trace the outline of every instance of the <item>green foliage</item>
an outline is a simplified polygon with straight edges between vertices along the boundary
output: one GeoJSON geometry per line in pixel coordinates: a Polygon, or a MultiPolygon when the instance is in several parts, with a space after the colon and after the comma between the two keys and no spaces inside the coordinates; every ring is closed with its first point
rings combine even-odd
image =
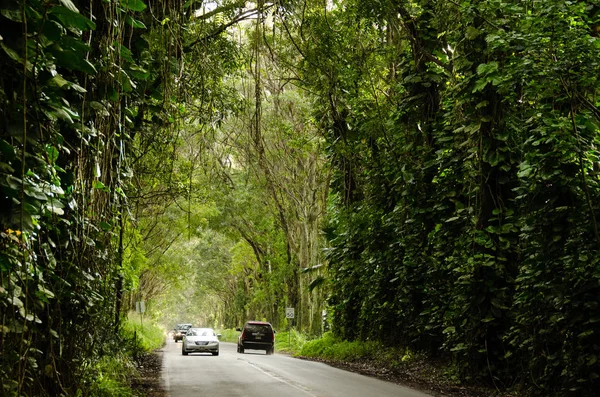
{"type": "Polygon", "coordinates": [[[222,336],[218,339],[223,342],[237,343],[240,332],[235,330],[235,329],[228,328],[226,329],[217,329],[216,332],[222,336]]]}
{"type": "Polygon", "coordinates": [[[325,333],[322,338],[309,341],[302,345],[299,355],[307,357],[321,357],[338,361],[356,361],[362,359],[371,359],[379,356],[383,349],[380,343],[371,341],[364,342],[358,341],[343,341],[334,337],[332,333],[325,333]]]}
{"type": "Polygon", "coordinates": [[[301,351],[303,347],[309,339],[307,335],[294,328],[290,330],[281,330],[276,333],[275,348],[276,351],[289,353],[292,354],[296,354],[301,351]]]}
{"type": "Polygon", "coordinates": [[[95,375],[91,381],[89,396],[97,397],[127,397],[134,396],[128,382],[138,374],[130,358],[119,354],[104,357],[99,361],[91,371],[95,375]]]}
{"type": "Polygon", "coordinates": [[[332,332],[326,332],[321,338],[309,341],[304,344],[301,349],[299,353],[303,356],[310,357],[321,357],[325,355],[325,351],[329,349],[336,344],[340,339],[336,338],[332,332]]]}
{"type": "MultiPolygon", "coordinates": [[[[104,355],[119,347],[121,319],[128,303],[143,299],[152,302],[149,318],[230,328],[254,317],[285,325],[283,308],[296,306],[300,330],[319,335],[326,293],[333,334],[305,344],[303,334],[292,334],[294,348],[343,360],[371,357],[382,345],[452,357],[461,380],[484,380],[501,389],[513,386],[530,395],[593,395],[600,382],[600,349],[598,345],[599,265],[600,135],[598,5],[591,1],[500,2],[493,0],[346,1],[326,8],[321,0],[293,2],[266,10],[274,24],[267,30],[261,18],[242,44],[222,33],[245,4],[235,1],[188,21],[182,6],[137,0],[105,2],[4,0],[0,4],[0,233],[0,387],[4,396],[73,394],[124,395],[121,358],[111,362],[104,355]],[[320,232],[325,212],[327,244],[320,232]]],[[[140,334],[140,345],[149,349],[163,341],[159,331],[126,322],[123,332],[140,334]]],[[[286,333],[278,333],[278,342],[284,350],[286,333]]]]}
{"type": "MultiPolygon", "coordinates": [[[[123,283],[122,264],[124,218],[128,212],[125,193],[131,173],[129,148],[135,143],[136,125],[142,125],[145,107],[154,100],[146,97],[144,85],[156,83],[164,57],[156,65],[144,45],[148,43],[132,23],[126,28],[126,19],[145,17],[132,12],[143,7],[143,1],[127,2],[128,12],[115,2],[88,3],[76,1],[47,2],[34,0],[26,2],[7,0],[0,3],[0,171],[0,310],[2,341],[0,348],[0,394],[8,396],[59,395],[127,395],[123,371],[110,369],[128,361],[119,354],[113,362],[104,356],[119,351],[123,283]],[[145,69],[149,66],[158,66],[150,73],[145,69]]],[[[129,263],[134,268],[144,268],[143,254],[129,263]]],[[[138,276],[129,271],[127,284],[134,284],[138,276]]],[[[160,104],[154,108],[158,119],[162,116],[160,104]]]]}
{"type": "Polygon", "coordinates": [[[122,332],[123,338],[129,341],[132,341],[135,354],[142,352],[150,352],[163,346],[165,342],[165,330],[151,320],[142,318],[138,313],[130,312],[123,325],[122,332]]]}
{"type": "Polygon", "coordinates": [[[593,341],[598,295],[597,271],[599,196],[597,157],[599,114],[598,109],[597,4],[551,1],[538,5],[521,3],[510,5],[493,1],[461,2],[422,1],[406,2],[349,2],[326,13],[319,6],[302,8],[302,34],[291,35],[302,54],[302,84],[317,95],[314,111],[326,139],[333,169],[332,192],[326,232],[332,246],[328,251],[333,331],[342,339],[362,341],[379,340],[387,344],[453,357],[462,380],[484,379],[499,388],[517,384],[523,392],[542,395],[592,395],[600,379],[599,348],[593,341]]]}

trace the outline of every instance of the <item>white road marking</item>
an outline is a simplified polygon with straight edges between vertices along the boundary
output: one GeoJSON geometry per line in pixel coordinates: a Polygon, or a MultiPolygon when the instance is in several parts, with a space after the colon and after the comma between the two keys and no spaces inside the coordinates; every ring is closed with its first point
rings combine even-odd
{"type": "Polygon", "coordinates": [[[312,393],[312,389],[309,388],[303,385],[285,378],[282,376],[266,369],[257,364],[241,358],[238,358],[238,360],[245,362],[263,373],[268,376],[278,381],[296,389],[307,394],[312,397],[323,397],[312,393]]]}

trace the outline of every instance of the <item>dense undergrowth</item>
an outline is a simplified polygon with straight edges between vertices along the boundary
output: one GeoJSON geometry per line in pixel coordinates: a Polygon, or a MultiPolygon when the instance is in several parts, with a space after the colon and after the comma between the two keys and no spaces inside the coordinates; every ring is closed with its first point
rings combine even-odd
{"type": "Polygon", "coordinates": [[[331,332],[327,332],[320,338],[308,340],[291,353],[297,357],[324,362],[333,366],[404,385],[438,395],[461,396],[511,396],[522,395],[514,388],[506,388],[502,390],[478,381],[465,381],[460,375],[459,366],[452,360],[441,360],[424,352],[414,351],[409,348],[384,346],[381,342],[371,341],[348,341],[335,337],[331,332]]]}
{"type": "Polygon", "coordinates": [[[385,349],[382,343],[370,341],[365,342],[357,341],[344,341],[337,338],[331,333],[325,333],[322,338],[308,341],[300,346],[300,350],[295,352],[297,355],[314,358],[315,357],[343,361],[353,361],[363,359],[368,359],[381,356],[385,349]]]}
{"type": "Polygon", "coordinates": [[[237,343],[238,338],[240,334],[240,332],[235,330],[236,329],[223,329],[215,331],[222,336],[218,338],[220,339],[218,340],[225,342],[237,343]]]}
{"type": "Polygon", "coordinates": [[[99,360],[91,372],[93,377],[90,381],[90,396],[98,397],[102,396],[111,397],[130,397],[134,395],[130,386],[130,380],[137,376],[137,372],[132,357],[122,352],[118,352],[117,354],[106,356],[99,360]]]}
{"type": "Polygon", "coordinates": [[[131,355],[134,356],[139,352],[149,352],[162,347],[165,341],[165,330],[151,320],[143,320],[138,313],[130,313],[122,328],[122,334],[125,339],[129,341],[131,355]]]}
{"type": "Polygon", "coordinates": [[[139,377],[137,366],[137,360],[141,355],[150,353],[154,350],[162,347],[165,341],[165,331],[153,322],[147,320],[141,324],[139,314],[131,313],[123,323],[122,332],[122,343],[119,349],[97,361],[91,372],[90,385],[90,397],[133,397],[139,395],[131,386],[131,381],[139,377]]]}

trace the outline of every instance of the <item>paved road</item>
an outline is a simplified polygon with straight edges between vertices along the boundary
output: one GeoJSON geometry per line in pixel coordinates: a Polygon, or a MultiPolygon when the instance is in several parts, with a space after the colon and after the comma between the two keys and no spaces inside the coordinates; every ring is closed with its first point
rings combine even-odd
{"type": "Polygon", "coordinates": [[[169,397],[193,397],[200,396],[223,397],[383,397],[427,397],[424,393],[390,383],[334,368],[321,363],[296,359],[280,354],[268,356],[262,351],[246,350],[246,354],[237,354],[235,344],[221,343],[219,357],[208,354],[191,354],[187,356],[181,356],[181,344],[169,340],[163,352],[163,381],[169,397]]]}

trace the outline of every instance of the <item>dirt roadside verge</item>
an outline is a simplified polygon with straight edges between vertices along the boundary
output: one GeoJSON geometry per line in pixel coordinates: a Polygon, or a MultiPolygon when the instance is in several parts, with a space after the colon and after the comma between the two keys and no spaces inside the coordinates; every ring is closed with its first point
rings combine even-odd
{"type": "Polygon", "coordinates": [[[131,380],[131,387],[135,396],[146,397],[166,397],[167,393],[162,384],[162,349],[158,349],[150,353],[145,353],[137,358],[135,363],[139,376],[131,380]]]}
{"type": "Polygon", "coordinates": [[[450,380],[444,372],[443,366],[423,360],[414,360],[400,368],[393,368],[378,361],[365,359],[357,361],[347,362],[313,358],[297,357],[297,358],[324,363],[334,367],[387,381],[418,390],[438,397],[442,396],[447,397],[514,397],[518,394],[504,392],[484,386],[472,385],[460,385],[450,380]]]}

